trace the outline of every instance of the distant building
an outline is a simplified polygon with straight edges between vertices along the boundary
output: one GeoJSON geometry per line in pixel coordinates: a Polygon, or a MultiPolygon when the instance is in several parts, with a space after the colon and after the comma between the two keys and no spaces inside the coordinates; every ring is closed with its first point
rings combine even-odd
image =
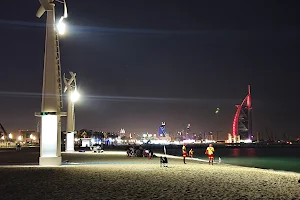
{"type": "Polygon", "coordinates": [[[39,133],[35,132],[37,131],[27,130],[19,130],[18,133],[17,138],[15,138],[21,142],[38,143],[39,143],[39,133]]]}
{"type": "Polygon", "coordinates": [[[233,142],[232,137],[232,136],[229,132],[228,135],[228,139],[224,142],[227,143],[232,143],[233,142]]]}
{"type": "Polygon", "coordinates": [[[164,122],[163,121],[160,127],[159,125],[158,132],[158,136],[163,137],[165,137],[167,133],[166,130],[166,123],[164,122]]]}
{"type": "Polygon", "coordinates": [[[237,141],[237,136],[239,136],[240,143],[241,142],[251,142],[252,140],[252,108],[251,101],[250,86],[248,86],[248,94],[244,99],[241,104],[236,106],[237,108],[233,121],[232,131],[232,138],[236,138],[237,141]]]}
{"type": "Polygon", "coordinates": [[[91,147],[92,145],[92,138],[80,138],[81,142],[81,147],[91,147]]]}
{"type": "Polygon", "coordinates": [[[214,138],[213,139],[213,134],[210,132],[208,136],[208,140],[213,140],[214,138]]]}

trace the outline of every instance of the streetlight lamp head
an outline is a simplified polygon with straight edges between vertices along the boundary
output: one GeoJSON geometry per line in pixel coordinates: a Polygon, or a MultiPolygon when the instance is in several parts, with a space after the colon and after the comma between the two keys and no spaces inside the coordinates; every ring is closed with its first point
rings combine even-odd
{"type": "Polygon", "coordinates": [[[80,95],[76,89],[71,93],[71,96],[70,97],[72,102],[74,102],[78,101],[78,100],[80,96],[80,95]]]}
{"type": "Polygon", "coordinates": [[[60,35],[64,35],[65,33],[66,28],[66,24],[63,22],[63,18],[61,18],[58,23],[57,26],[57,30],[60,35]]]}
{"type": "Polygon", "coordinates": [[[66,0],[65,0],[62,2],[59,1],[59,2],[64,4],[64,14],[60,19],[57,25],[57,30],[60,35],[63,35],[65,32],[66,26],[64,22],[63,23],[63,19],[67,18],[68,16],[66,2],[66,0]]]}

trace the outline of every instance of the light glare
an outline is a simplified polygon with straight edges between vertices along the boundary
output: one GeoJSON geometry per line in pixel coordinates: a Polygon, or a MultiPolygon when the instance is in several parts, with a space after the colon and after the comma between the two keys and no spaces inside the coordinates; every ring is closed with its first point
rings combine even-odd
{"type": "Polygon", "coordinates": [[[72,102],[74,102],[78,101],[78,100],[80,96],[80,95],[76,89],[72,92],[71,91],[71,96],[70,97],[72,102]]]}
{"type": "Polygon", "coordinates": [[[57,25],[57,30],[60,35],[64,35],[65,33],[66,27],[65,23],[61,20],[60,20],[57,25]]]}

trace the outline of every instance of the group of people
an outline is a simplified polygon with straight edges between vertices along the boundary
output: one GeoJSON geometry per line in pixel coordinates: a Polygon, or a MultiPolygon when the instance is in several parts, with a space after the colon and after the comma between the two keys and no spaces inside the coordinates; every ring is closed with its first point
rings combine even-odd
{"type": "MultiPolygon", "coordinates": [[[[208,157],[209,164],[212,164],[213,166],[214,156],[214,150],[215,152],[213,145],[211,144],[210,143],[205,152],[205,154],[209,156],[208,157]]],[[[187,151],[186,144],[183,144],[182,149],[183,161],[185,165],[186,163],[186,157],[188,156],[192,158],[193,158],[194,151],[191,148],[188,154],[187,155],[187,151]]]]}
{"type": "Polygon", "coordinates": [[[128,158],[129,157],[148,157],[150,160],[154,156],[153,151],[150,149],[144,149],[141,145],[138,147],[132,146],[128,146],[126,150],[128,158]]]}

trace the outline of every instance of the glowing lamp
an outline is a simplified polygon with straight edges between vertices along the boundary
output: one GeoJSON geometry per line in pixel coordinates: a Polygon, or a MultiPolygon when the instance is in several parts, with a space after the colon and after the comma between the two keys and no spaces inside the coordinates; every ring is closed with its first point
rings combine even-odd
{"type": "Polygon", "coordinates": [[[74,102],[78,101],[78,100],[80,96],[80,95],[76,89],[71,93],[71,96],[70,97],[72,102],[74,102]]]}
{"type": "Polygon", "coordinates": [[[64,23],[62,19],[64,18],[61,18],[58,23],[57,26],[57,30],[60,35],[64,35],[65,33],[66,28],[66,24],[64,23]]]}

